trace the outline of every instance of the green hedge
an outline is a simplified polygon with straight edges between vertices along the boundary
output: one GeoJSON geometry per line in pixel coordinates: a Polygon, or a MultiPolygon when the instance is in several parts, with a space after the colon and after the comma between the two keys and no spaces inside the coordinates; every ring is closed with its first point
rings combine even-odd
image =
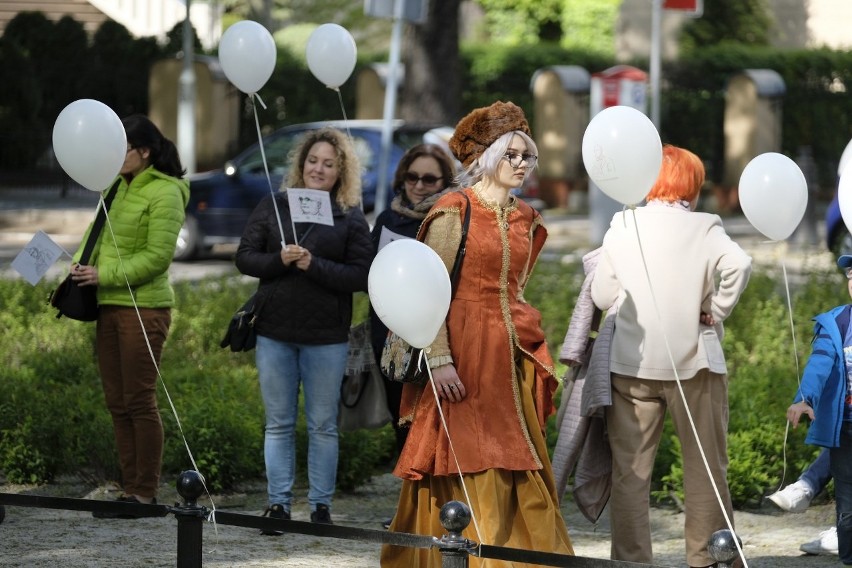
{"type": "MultiPolygon", "coordinates": [[[[55,282],[30,286],[18,279],[0,281],[0,326],[5,330],[0,359],[0,468],[9,482],[36,483],[48,481],[60,474],[83,472],[105,480],[118,478],[110,418],[105,407],[93,351],[94,325],[68,320],[57,321],[44,301],[55,282]]],[[[240,279],[224,277],[176,284],[177,303],[161,366],[160,404],[166,430],[163,475],[165,480],[192,466],[184,441],[211,487],[216,491],[229,490],[241,480],[257,478],[263,474],[263,412],[252,354],[233,354],[217,346],[230,315],[252,291],[252,285],[240,279]],[[171,403],[180,419],[180,430],[171,403]]],[[[813,274],[792,293],[797,351],[794,355],[784,287],[778,274],[755,274],[726,328],[724,343],[730,374],[730,484],[736,507],[756,505],[764,494],[778,487],[784,467],[785,412],[809,352],[813,315],[848,300],[844,282],[833,271],[813,274]]],[[[547,337],[555,357],[558,353],[582,279],[577,265],[540,261],[525,296],[541,310],[547,337]]],[[[340,490],[354,490],[377,471],[386,471],[393,459],[394,435],[389,425],[381,430],[342,433],[338,482],[340,490]]],[[[668,423],[654,472],[654,493],[661,499],[682,493],[682,471],[678,446],[668,423]]],[[[786,447],[787,481],[795,479],[818,451],[804,444],[804,427],[790,432],[786,447]]],[[[304,418],[297,428],[298,464],[303,466],[307,458],[304,418]]],[[[356,321],[366,316],[367,294],[356,295],[356,321]]],[[[551,417],[548,441],[551,451],[557,440],[551,417]]]]}

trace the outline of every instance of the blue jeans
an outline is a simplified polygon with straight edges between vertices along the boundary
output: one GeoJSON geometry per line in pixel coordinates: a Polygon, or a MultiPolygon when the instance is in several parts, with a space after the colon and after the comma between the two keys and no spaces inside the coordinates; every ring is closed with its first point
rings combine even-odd
{"type": "Polygon", "coordinates": [[[300,382],[303,386],[308,437],[308,474],[309,482],[308,501],[312,511],[321,503],[330,506],[335,489],[338,458],[338,441],[337,418],[341,384],[345,370],[349,343],[321,345],[307,345],[282,342],[263,336],[257,336],[256,361],[265,412],[265,429],[264,450],[269,504],[282,504],[286,511],[290,511],[296,466],[296,450],[295,433],[297,420],[300,382]]]}
{"type": "Polygon", "coordinates": [[[814,497],[822,491],[831,479],[830,458],[830,451],[824,447],[818,456],[799,477],[799,481],[803,482],[811,488],[811,492],[814,497]]]}
{"type": "Polygon", "coordinates": [[[831,470],[835,483],[835,494],[839,551],[839,559],[846,565],[852,565],[852,421],[843,421],[839,447],[830,449],[831,459],[831,470]]]}

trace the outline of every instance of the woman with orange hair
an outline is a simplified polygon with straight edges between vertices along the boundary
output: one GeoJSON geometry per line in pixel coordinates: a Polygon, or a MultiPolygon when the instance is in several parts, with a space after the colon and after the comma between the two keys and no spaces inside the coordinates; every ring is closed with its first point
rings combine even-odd
{"type": "Polygon", "coordinates": [[[613,464],[610,510],[612,533],[611,559],[645,563],[653,562],[649,517],[649,499],[651,475],[667,409],[682,447],[686,519],[685,524],[686,557],[690,568],[714,565],[706,547],[713,532],[727,527],[725,515],[732,520],[732,506],[727,481],[727,371],[721,344],[723,333],[722,322],[729,316],[747,284],[751,269],[751,259],[726,233],[718,215],[694,212],[705,174],[701,159],[685,149],[665,144],[659,177],[647,196],[645,206],[615,214],[603,241],[602,252],[590,291],[595,304],[603,310],[619,302],[610,354],[612,405],[605,410],[613,464]],[[712,484],[702,458],[702,448],[712,477],[712,484]]]}

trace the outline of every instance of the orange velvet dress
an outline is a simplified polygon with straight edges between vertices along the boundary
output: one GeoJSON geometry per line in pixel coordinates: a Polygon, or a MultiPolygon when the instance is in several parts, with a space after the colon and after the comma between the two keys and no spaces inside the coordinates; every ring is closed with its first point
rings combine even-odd
{"type": "MultiPolygon", "coordinates": [[[[449,435],[443,427],[431,386],[405,385],[400,411],[401,421],[410,423],[410,432],[394,473],[404,480],[398,507],[391,530],[439,537],[446,533],[439,521],[440,506],[453,499],[469,504],[474,519],[463,535],[476,543],[569,554],[574,552],[560,511],[544,436],[545,419],[554,411],[552,400],[557,384],[538,311],[523,300],[523,290],[547,236],[538,213],[522,201],[513,198],[503,209],[481,198],[475,186],[464,190],[470,199],[471,215],[464,261],[445,325],[428,352],[431,368],[452,361],[467,392],[461,402],[440,402],[449,435]]],[[[421,225],[419,238],[436,250],[450,270],[455,259],[466,202],[458,191],[440,198],[421,225]]],[[[384,546],[381,565],[386,568],[439,567],[442,559],[437,551],[384,546]]],[[[469,565],[489,568],[521,565],[472,557],[469,565]]]]}

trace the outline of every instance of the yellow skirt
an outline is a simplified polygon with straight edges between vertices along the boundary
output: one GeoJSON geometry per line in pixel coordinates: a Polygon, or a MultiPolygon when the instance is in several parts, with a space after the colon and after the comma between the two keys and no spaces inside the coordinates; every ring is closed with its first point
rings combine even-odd
{"type": "MultiPolygon", "coordinates": [[[[438,476],[426,476],[418,481],[403,480],[397,511],[390,529],[392,531],[440,537],[447,532],[440,523],[440,507],[449,501],[456,500],[469,504],[474,518],[462,535],[475,543],[573,555],[573,547],[558,504],[553,475],[546,448],[546,442],[538,425],[531,388],[534,375],[532,364],[524,359],[521,377],[521,395],[526,423],[536,450],[544,468],[539,471],[513,471],[494,469],[463,476],[465,492],[460,477],[438,476]]],[[[386,545],[382,547],[381,564],[382,568],[441,568],[441,555],[437,549],[426,550],[386,545]]],[[[530,566],[529,564],[483,559],[471,555],[470,566],[476,568],[518,568],[530,566]]]]}

